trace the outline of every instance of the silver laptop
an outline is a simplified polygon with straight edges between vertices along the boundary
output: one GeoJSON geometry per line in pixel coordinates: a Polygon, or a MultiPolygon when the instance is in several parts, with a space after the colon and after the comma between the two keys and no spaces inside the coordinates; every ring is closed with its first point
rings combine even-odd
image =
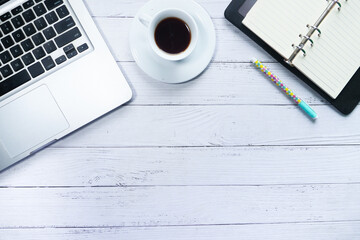
{"type": "Polygon", "coordinates": [[[132,93],[125,79],[96,27],[83,2],[78,0],[0,0],[0,150],[0,171],[26,157],[35,153],[46,146],[123,104],[131,99],[132,93]]]}

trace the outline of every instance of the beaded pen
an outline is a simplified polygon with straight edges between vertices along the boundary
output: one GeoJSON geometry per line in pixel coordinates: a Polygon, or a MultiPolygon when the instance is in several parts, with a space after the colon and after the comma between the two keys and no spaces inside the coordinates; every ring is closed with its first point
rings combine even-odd
{"type": "Polygon", "coordinates": [[[293,93],[280,79],[271,72],[270,72],[268,68],[263,65],[260,61],[254,58],[250,61],[255,64],[254,65],[269,77],[272,81],[274,83],[279,87],[283,90],[282,91],[292,98],[295,103],[307,114],[313,119],[317,119],[319,117],[318,116],[314,110],[304,101],[293,93]]]}

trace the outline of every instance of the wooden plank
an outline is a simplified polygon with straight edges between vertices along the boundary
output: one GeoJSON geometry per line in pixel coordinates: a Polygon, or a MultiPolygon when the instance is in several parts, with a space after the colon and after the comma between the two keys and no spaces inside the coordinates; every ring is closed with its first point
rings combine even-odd
{"type": "MultiPolygon", "coordinates": [[[[111,17],[123,17],[127,18],[130,17],[134,17],[139,10],[148,0],[106,0],[105,5],[103,1],[95,0],[84,0],[92,16],[111,17]]],[[[224,17],[223,13],[230,2],[229,0],[195,0],[206,9],[213,18],[222,18],[224,17]]]]}
{"type": "Polygon", "coordinates": [[[250,147],[232,148],[147,148],[139,149],[135,148],[113,149],[48,149],[0,174],[0,187],[34,186],[41,187],[78,186],[200,186],[245,185],[302,184],[342,184],[360,182],[360,164],[359,160],[360,150],[357,146],[343,147],[274,147],[254,148],[250,147]]]}
{"type": "Polygon", "coordinates": [[[282,224],[241,225],[235,226],[192,226],[170,227],[144,227],[118,228],[114,227],[110,228],[87,228],[43,229],[20,229],[0,230],[0,234],[3,240],[26,240],[30,239],[43,240],[64,240],[65,235],[67,240],[103,239],[110,240],[126,239],[137,240],[143,240],[145,236],[150,240],[156,239],[157,240],[191,240],[195,239],[200,240],[237,240],[241,239],[252,240],[295,240],[312,239],[321,240],[344,239],[357,239],[360,234],[360,222],[340,222],[340,223],[282,224]]]}
{"type": "MultiPolygon", "coordinates": [[[[249,62],[250,59],[255,56],[265,62],[276,62],[275,60],[244,34],[230,23],[224,19],[213,20],[215,26],[217,38],[217,46],[215,55],[212,61],[221,62],[249,62]]],[[[133,19],[115,18],[95,18],[94,20],[108,44],[114,55],[117,61],[134,61],[130,51],[129,40],[129,35],[133,19]]]]}
{"type": "MultiPolygon", "coordinates": [[[[120,67],[124,72],[128,79],[135,93],[134,99],[131,105],[210,105],[214,104],[221,105],[229,104],[252,105],[294,105],[293,101],[289,98],[258,70],[253,67],[250,63],[212,63],[204,73],[194,80],[180,85],[165,84],[152,79],[145,74],[135,63],[119,63],[120,67]]],[[[318,95],[311,89],[281,65],[272,63],[267,65],[292,88],[301,97],[310,104],[328,104],[323,98],[318,95]]]]}
{"type": "Polygon", "coordinates": [[[321,117],[315,122],[311,121],[306,115],[295,106],[170,106],[125,106],[55,144],[56,147],[149,147],[169,146],[173,147],[190,146],[246,146],[251,145],[255,146],[280,145],[290,146],[295,145],[337,145],[360,144],[360,129],[356,127],[360,117],[360,112],[356,111],[348,117],[343,117],[328,106],[316,106],[315,109],[321,117]]]}
{"type": "Polygon", "coordinates": [[[344,185],[274,186],[229,187],[225,186],[211,187],[156,187],[118,188],[32,188],[28,189],[10,188],[0,189],[0,228],[51,227],[87,227],[158,226],[226,224],[284,223],[295,222],[340,221],[359,221],[360,209],[359,200],[360,184],[344,185]]]}
{"type": "MultiPolygon", "coordinates": [[[[150,101],[154,98],[161,100],[159,104],[177,103],[184,104],[270,104],[288,104],[292,102],[281,94],[275,87],[269,87],[270,83],[255,69],[248,62],[254,55],[266,62],[276,62],[254,43],[238,30],[233,28],[229,23],[224,20],[215,20],[215,25],[217,30],[218,40],[217,50],[213,60],[217,63],[211,64],[206,72],[194,81],[181,85],[167,85],[153,80],[140,70],[133,61],[128,41],[128,34],[131,24],[132,19],[123,19],[101,18],[96,21],[116,59],[121,62],[120,64],[129,80],[139,94],[136,99],[141,98],[135,103],[144,104],[154,104],[150,101]],[[187,102],[182,102],[180,97],[186,95],[187,102]],[[255,89],[260,95],[253,94],[251,89],[255,89]],[[125,29],[120,31],[114,31],[114,29],[125,29]],[[244,64],[234,63],[236,62],[243,62],[244,64]],[[124,61],[132,63],[123,63],[124,61]],[[200,82],[204,84],[196,83],[200,82]]],[[[286,80],[287,84],[291,86],[303,98],[311,104],[321,104],[325,101],[295,76],[279,64],[268,64],[276,73],[280,77],[286,80]]]]}

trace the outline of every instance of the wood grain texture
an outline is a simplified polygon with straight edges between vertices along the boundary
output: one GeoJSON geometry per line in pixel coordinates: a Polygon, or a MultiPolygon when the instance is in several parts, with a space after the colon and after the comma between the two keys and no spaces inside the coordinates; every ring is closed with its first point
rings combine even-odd
{"type": "Polygon", "coordinates": [[[257,186],[198,186],[155,187],[83,188],[6,188],[0,189],[0,215],[0,228],[53,227],[63,227],[134,226],[161,226],[225,224],[249,224],[342,221],[358,221],[360,213],[359,196],[360,184],[354,184],[344,185],[331,185],[257,186]]]}
{"type": "MultiPolygon", "coordinates": [[[[130,18],[135,16],[137,12],[148,0],[99,0],[84,0],[92,16],[97,17],[97,16],[102,17],[121,17],[130,18]]],[[[230,2],[230,0],[196,0],[200,4],[208,11],[212,18],[223,18],[223,12],[230,2]]]]}
{"type": "Polygon", "coordinates": [[[50,239],[55,240],[80,240],[97,239],[116,240],[120,239],[143,240],[145,238],[149,240],[188,240],[192,239],[201,240],[237,240],[241,239],[252,240],[294,240],[313,239],[320,240],[339,239],[343,240],[350,239],[357,239],[360,234],[360,222],[336,222],[334,223],[316,223],[278,224],[243,225],[197,226],[159,227],[132,227],[90,228],[68,228],[56,229],[52,228],[48,229],[24,229],[18,230],[10,229],[0,230],[0,234],[3,240],[46,240],[50,239]]]}
{"type": "Polygon", "coordinates": [[[41,152],[0,174],[0,240],[49,240],[115,239],[138,240],[143,239],[172,240],[239,240],[289,240],[339,240],[358,239],[360,234],[360,166],[359,157],[360,149],[359,110],[345,118],[335,111],[320,97],[295,77],[237,29],[224,19],[223,13],[230,0],[196,0],[211,14],[217,33],[217,48],[211,64],[203,74],[194,81],[179,85],[170,85],[157,82],[145,75],[136,65],[129,49],[128,36],[135,13],[148,0],[84,0],[94,19],[135,93],[134,100],[128,105],[109,114],[41,152]],[[299,95],[313,106],[320,116],[317,122],[311,121],[248,62],[254,56],[262,60],[299,95]]]}
{"type": "MultiPolygon", "coordinates": [[[[241,105],[294,105],[293,101],[287,97],[268,79],[261,72],[256,69],[249,63],[214,63],[210,64],[207,70],[195,80],[183,84],[177,85],[164,84],[152,79],[142,72],[135,63],[127,62],[118,63],[126,76],[131,76],[131,84],[135,92],[135,97],[129,106],[140,105],[241,105]]],[[[297,93],[308,103],[314,105],[329,105],[323,99],[297,78],[279,64],[269,63],[268,66],[280,77],[286,81],[288,85],[295,89],[297,93]]],[[[334,111],[330,106],[328,111],[334,111]]]]}
{"type": "Polygon", "coordinates": [[[360,129],[352,127],[359,123],[360,112],[356,111],[351,116],[344,118],[334,111],[330,111],[328,106],[317,106],[316,110],[320,117],[316,122],[311,121],[306,115],[295,106],[257,106],[167,106],[141,106],[123,107],[109,115],[55,144],[53,147],[150,147],[169,146],[173,147],[186,146],[232,146],[301,145],[358,145],[360,141],[360,129]]]}
{"type": "Polygon", "coordinates": [[[142,148],[106,149],[47,149],[28,160],[21,163],[0,175],[0,187],[30,187],[35,186],[46,187],[115,186],[226,186],[239,186],[309,184],[347,184],[360,183],[360,164],[358,160],[360,153],[359,147],[350,146],[346,147],[272,147],[208,148],[142,148]]]}

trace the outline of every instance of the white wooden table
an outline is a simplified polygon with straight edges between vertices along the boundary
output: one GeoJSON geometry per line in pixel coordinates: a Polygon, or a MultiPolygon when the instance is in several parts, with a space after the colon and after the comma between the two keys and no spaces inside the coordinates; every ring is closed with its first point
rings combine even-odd
{"type": "Polygon", "coordinates": [[[0,174],[0,240],[34,240],[131,239],[181,240],[185,239],[204,240],[244,239],[257,240],[304,240],[360,239],[360,108],[348,117],[341,116],[316,94],[223,18],[223,13],[230,0],[197,0],[208,10],[215,24],[218,38],[216,54],[208,69],[197,80],[181,85],[166,85],[150,79],[135,64],[129,50],[128,37],[130,24],[137,11],[146,1],[142,0],[85,0],[89,9],[136,94],[132,102],[66,138],[47,149],[0,174]],[[264,61],[319,113],[320,118],[314,124],[248,62],[254,56],[264,61]]]}

